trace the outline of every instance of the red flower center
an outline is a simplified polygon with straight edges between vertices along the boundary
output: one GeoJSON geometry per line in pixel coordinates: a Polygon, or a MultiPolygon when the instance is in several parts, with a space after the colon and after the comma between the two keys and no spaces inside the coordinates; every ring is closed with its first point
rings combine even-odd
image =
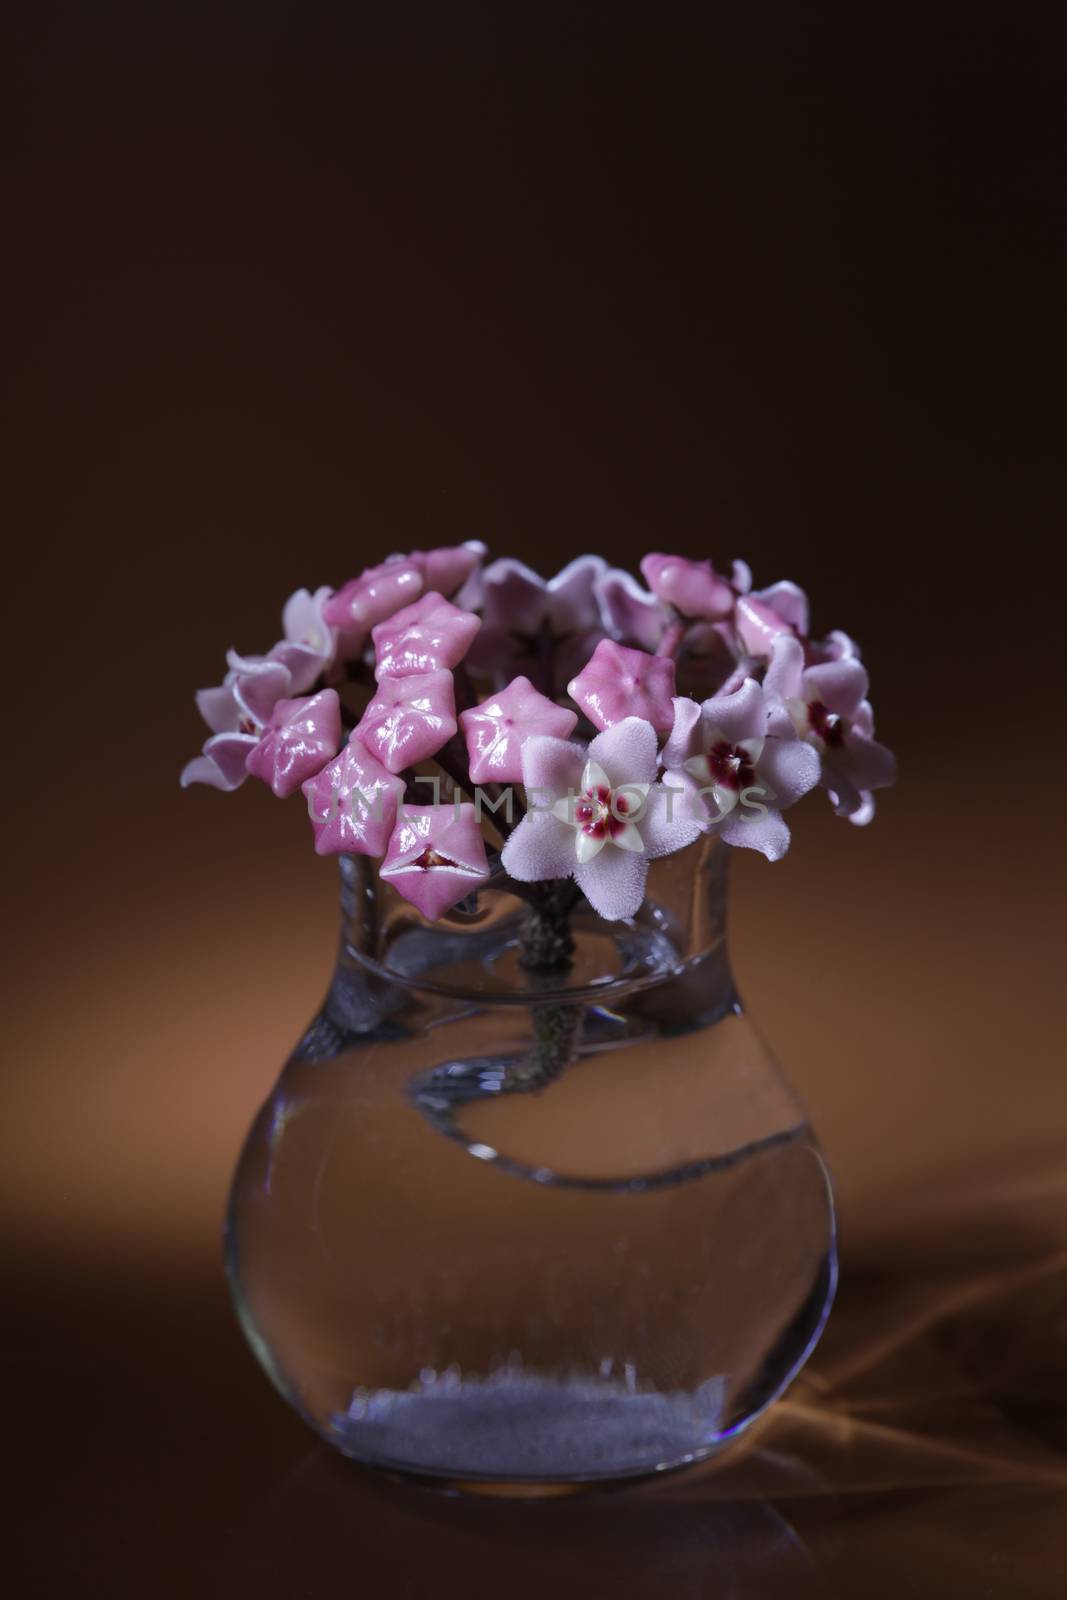
{"type": "Polygon", "coordinates": [[[712,780],[716,785],[738,792],[755,784],[756,776],[751,756],[741,748],[723,739],[706,753],[712,780]]]}
{"type": "Polygon", "coordinates": [[[591,837],[596,839],[615,838],[627,825],[630,803],[626,793],[618,793],[613,797],[612,791],[607,785],[598,785],[592,789],[584,791],[575,803],[575,820],[580,829],[591,837]]]}
{"type": "Polygon", "coordinates": [[[811,729],[828,747],[840,746],[843,742],[847,727],[845,719],[829,710],[821,700],[808,703],[808,718],[811,729]]]}

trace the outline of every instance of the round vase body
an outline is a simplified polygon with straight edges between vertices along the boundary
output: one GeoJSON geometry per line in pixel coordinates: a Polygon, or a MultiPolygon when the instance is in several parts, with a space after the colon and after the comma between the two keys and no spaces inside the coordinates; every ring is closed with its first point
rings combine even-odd
{"type": "Polygon", "coordinates": [[[254,1123],[235,1175],[226,1232],[227,1267],[241,1321],[256,1353],[280,1391],[330,1444],[369,1465],[469,1484],[549,1485],[648,1475],[720,1452],[783,1390],[812,1350],[832,1301],[836,1272],[833,1202],[826,1168],[805,1117],[737,1000],[725,947],[725,846],[709,840],[653,865],[646,902],[632,923],[607,924],[584,906],[570,916],[575,956],[565,975],[530,972],[521,965],[523,906],[501,883],[431,926],[377,877],[373,862],[344,858],[341,957],[326,1000],[254,1123]]]}

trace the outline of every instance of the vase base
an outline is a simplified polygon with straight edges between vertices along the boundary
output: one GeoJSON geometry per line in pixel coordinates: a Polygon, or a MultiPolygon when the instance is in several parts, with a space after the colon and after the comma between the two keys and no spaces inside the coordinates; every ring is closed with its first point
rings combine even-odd
{"type": "Polygon", "coordinates": [[[621,1381],[608,1375],[559,1378],[506,1367],[485,1378],[426,1372],[410,1390],[358,1391],[347,1413],[334,1416],[327,1436],[337,1448],[365,1464],[424,1477],[449,1479],[455,1486],[482,1493],[563,1493],[576,1482],[643,1477],[703,1459],[722,1443],[723,1380],[715,1376],[691,1393],[638,1390],[632,1370],[621,1381]]]}

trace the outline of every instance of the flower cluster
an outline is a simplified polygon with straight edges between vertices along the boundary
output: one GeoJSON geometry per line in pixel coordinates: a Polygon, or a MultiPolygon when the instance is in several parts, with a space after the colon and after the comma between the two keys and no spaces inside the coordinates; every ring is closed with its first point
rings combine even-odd
{"type": "Polygon", "coordinates": [[[340,587],[296,592],[283,608],[281,640],[262,656],[229,652],[223,683],[196,696],[210,735],[181,778],[231,791],[253,775],[282,797],[303,791],[319,854],[362,853],[382,859],[381,877],[432,920],[484,886],[491,872],[486,840],[499,839],[499,867],[518,885],[571,877],[594,910],[609,920],[632,917],[643,900],[648,864],[714,830],[728,845],[754,848],[774,862],[786,853],[791,835],[782,813],[816,785],[824,787],[837,814],[862,825],[874,815],[874,791],[895,781],[895,759],[875,738],[866,672],[848,635],[810,636],[807,595],[790,581],[754,591],[748,567],[736,561],[728,578],[705,562],[656,553],[640,563],[648,588],[596,556],[581,556],[548,581],[512,558],[487,563],[483,544],[393,556],[340,587]]]}

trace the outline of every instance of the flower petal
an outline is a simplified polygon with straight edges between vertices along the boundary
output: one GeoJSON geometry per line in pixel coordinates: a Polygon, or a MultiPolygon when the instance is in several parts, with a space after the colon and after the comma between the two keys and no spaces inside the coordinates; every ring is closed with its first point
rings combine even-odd
{"type": "Polygon", "coordinates": [[[596,587],[603,623],[607,631],[622,643],[654,653],[668,625],[670,613],[657,597],[637,583],[631,574],[622,569],[614,569],[605,573],[598,581],[596,587]]]}
{"type": "Polygon", "coordinates": [[[777,810],[783,810],[793,804],[818,783],[821,773],[821,762],[814,748],[802,740],[767,739],[759,761],[757,771],[759,779],[769,784],[777,810]]]}
{"type": "Polygon", "coordinates": [[[585,864],[596,858],[604,848],[607,841],[606,830],[593,833],[582,827],[574,834],[575,856],[577,864],[585,864]]]}
{"type": "Polygon", "coordinates": [[[599,767],[611,788],[652,783],[658,771],[656,732],[648,721],[636,716],[629,716],[594,737],[589,746],[588,761],[599,767]]]}
{"type": "Polygon", "coordinates": [[[786,855],[790,841],[790,831],[779,811],[768,808],[762,816],[749,805],[743,803],[736,807],[722,824],[721,835],[724,841],[734,847],[745,847],[757,850],[773,863],[786,855]]]}
{"type": "Polygon", "coordinates": [[[619,850],[605,849],[593,861],[575,867],[574,877],[593,909],[606,920],[621,920],[634,916],[642,904],[649,865],[645,856],[619,850]]]}
{"type": "Polygon", "coordinates": [[[800,635],[807,635],[809,631],[809,603],[805,591],[792,581],[783,580],[755,593],[752,598],[760,601],[767,606],[800,635]]]}
{"type": "Polygon", "coordinates": [[[681,768],[687,760],[701,753],[702,743],[700,735],[701,721],[701,707],[697,702],[687,697],[675,697],[673,701],[674,720],[671,732],[664,745],[661,757],[662,764],[665,768],[674,769],[681,768]]]}
{"type": "Polygon", "coordinates": [[[696,786],[677,773],[668,773],[663,783],[653,784],[646,797],[645,808],[638,820],[645,850],[651,860],[671,854],[693,842],[705,830],[706,822],[702,808],[696,797],[696,786]]]}
{"type": "Polygon", "coordinates": [[[224,791],[229,792],[239,787],[248,775],[246,764],[248,757],[259,743],[259,735],[233,732],[223,732],[209,738],[203,747],[202,754],[188,763],[181,774],[181,787],[186,787],[192,783],[204,783],[224,791]]]}
{"type": "Polygon", "coordinates": [[[771,657],[764,679],[764,688],[767,695],[782,701],[803,698],[804,649],[799,640],[789,634],[781,634],[773,641],[771,657]]]}
{"type": "Polygon", "coordinates": [[[767,713],[763,687],[750,676],[733,694],[713,696],[702,704],[705,729],[710,725],[719,730],[730,743],[736,744],[745,739],[764,737],[766,730],[767,713]]]}
{"type": "Polygon", "coordinates": [[[555,635],[567,635],[598,624],[602,618],[594,586],[607,570],[607,563],[598,555],[584,555],[574,559],[550,580],[546,587],[547,615],[555,635]]]}
{"type": "Polygon", "coordinates": [[[529,812],[506,841],[500,858],[505,871],[518,881],[531,882],[570,876],[576,864],[575,831],[548,812],[529,812]]]}
{"type": "Polygon", "coordinates": [[[897,764],[895,754],[884,745],[875,740],[863,736],[854,729],[846,736],[845,747],[849,760],[849,774],[859,789],[865,791],[889,787],[895,784],[897,777],[897,764]]]}
{"type": "Polygon", "coordinates": [[[543,578],[522,562],[512,558],[501,558],[486,567],[483,573],[483,619],[487,628],[502,626],[514,634],[535,635],[544,620],[547,608],[547,585],[543,578]]]}
{"type": "Polygon", "coordinates": [[[868,674],[861,662],[853,658],[823,664],[809,668],[804,674],[803,693],[805,699],[821,701],[830,711],[851,721],[866,698],[869,685],[868,674]]]}
{"type": "Polygon", "coordinates": [[[586,757],[585,748],[578,743],[540,734],[527,740],[522,753],[522,775],[523,783],[528,792],[539,791],[533,798],[534,807],[548,806],[549,800],[565,796],[571,791],[579,793],[581,775],[586,757]]]}

